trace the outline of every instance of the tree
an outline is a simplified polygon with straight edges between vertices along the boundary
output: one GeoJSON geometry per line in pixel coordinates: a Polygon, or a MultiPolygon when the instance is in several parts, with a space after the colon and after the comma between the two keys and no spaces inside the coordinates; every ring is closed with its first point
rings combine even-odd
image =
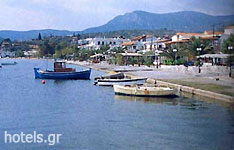
{"type": "Polygon", "coordinates": [[[51,46],[52,44],[48,42],[50,41],[46,40],[41,44],[43,45],[40,45],[40,51],[39,52],[40,56],[44,56],[53,55],[55,52],[54,48],[55,50],[55,48],[51,46]]]}
{"type": "MultiPolygon", "coordinates": [[[[228,49],[228,46],[232,46],[234,49],[234,36],[232,33],[227,39],[223,41],[222,46],[222,52],[228,54],[230,53],[228,49]]],[[[233,49],[231,53],[234,54],[234,50],[233,49]]]]}
{"type": "Polygon", "coordinates": [[[38,40],[42,40],[41,33],[39,33],[38,38],[38,40]]]}
{"type": "Polygon", "coordinates": [[[164,51],[162,55],[165,56],[170,59],[174,59],[175,57],[175,53],[173,51],[174,47],[175,49],[176,47],[177,46],[173,45],[171,46],[165,51],[164,51]]]}
{"type": "Polygon", "coordinates": [[[149,56],[145,56],[143,57],[144,63],[144,64],[148,66],[149,68],[152,64],[153,66],[153,61],[151,57],[149,56]]]}
{"type": "Polygon", "coordinates": [[[232,57],[228,57],[227,63],[229,66],[231,62],[232,65],[234,61],[234,49],[230,50],[227,48],[230,47],[230,46],[234,48],[234,36],[232,33],[227,39],[223,41],[222,46],[222,52],[226,54],[230,54],[231,56],[232,57]]]}
{"type": "Polygon", "coordinates": [[[181,61],[193,60],[193,61],[196,60],[196,56],[209,53],[214,53],[213,49],[211,47],[211,41],[205,40],[203,40],[200,38],[191,37],[190,41],[189,41],[185,43],[179,43],[176,45],[171,45],[166,52],[165,52],[162,54],[170,59],[174,60],[175,56],[175,52],[173,52],[173,49],[177,49],[177,60],[180,59],[181,61]],[[202,48],[202,51],[200,52],[197,51],[197,48],[202,48]]]}
{"type": "Polygon", "coordinates": [[[127,64],[131,64],[133,67],[134,64],[138,64],[138,59],[135,57],[129,57],[127,61],[127,64]]]}
{"type": "Polygon", "coordinates": [[[121,54],[117,54],[116,57],[116,63],[119,65],[123,65],[124,64],[123,60],[123,56],[121,54]]]}
{"type": "Polygon", "coordinates": [[[60,50],[56,50],[55,53],[55,57],[58,58],[63,58],[62,52],[60,50]]]}
{"type": "Polygon", "coordinates": [[[21,50],[17,50],[16,53],[16,57],[24,57],[24,52],[21,50]]]}

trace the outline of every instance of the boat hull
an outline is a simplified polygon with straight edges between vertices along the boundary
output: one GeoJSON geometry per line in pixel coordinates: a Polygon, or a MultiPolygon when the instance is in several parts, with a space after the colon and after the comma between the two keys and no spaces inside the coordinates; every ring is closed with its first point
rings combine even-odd
{"type": "Polygon", "coordinates": [[[7,62],[9,63],[5,62],[7,63],[1,63],[1,65],[16,65],[18,63],[16,62],[12,62],[14,63],[7,62]]]}
{"type": "Polygon", "coordinates": [[[124,77],[124,73],[114,73],[116,74],[111,74],[98,77],[94,78],[95,80],[102,79],[123,79],[124,77]]]}
{"type": "Polygon", "coordinates": [[[45,72],[40,70],[39,68],[34,68],[35,78],[38,79],[82,79],[86,80],[90,79],[91,69],[83,71],[77,72],[51,72],[45,71],[45,72]]]}
{"type": "Polygon", "coordinates": [[[148,79],[146,78],[140,78],[136,79],[100,79],[96,81],[98,82],[95,82],[95,85],[103,86],[107,86],[120,85],[128,85],[137,84],[141,84],[146,83],[144,82],[148,79]]]}
{"type": "Polygon", "coordinates": [[[114,91],[116,95],[124,95],[131,96],[148,97],[176,97],[175,92],[174,90],[170,88],[156,87],[131,87],[118,85],[114,85],[114,91]]]}

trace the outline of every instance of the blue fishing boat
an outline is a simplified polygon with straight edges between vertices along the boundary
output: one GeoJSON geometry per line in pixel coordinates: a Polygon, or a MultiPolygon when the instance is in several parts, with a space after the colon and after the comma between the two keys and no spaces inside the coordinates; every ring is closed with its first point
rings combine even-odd
{"type": "Polygon", "coordinates": [[[50,71],[48,70],[44,71],[39,68],[34,68],[35,78],[44,79],[82,79],[86,80],[90,79],[91,69],[76,72],[76,70],[72,68],[66,68],[66,63],[64,62],[54,62],[54,71],[50,71]]]}
{"type": "Polygon", "coordinates": [[[18,63],[16,62],[4,62],[6,63],[1,63],[1,65],[16,65],[18,63]]]}

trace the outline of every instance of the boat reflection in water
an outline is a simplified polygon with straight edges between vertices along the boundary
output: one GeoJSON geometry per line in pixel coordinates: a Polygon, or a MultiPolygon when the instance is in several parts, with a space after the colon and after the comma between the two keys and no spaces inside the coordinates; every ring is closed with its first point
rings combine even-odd
{"type": "Polygon", "coordinates": [[[178,105],[178,98],[174,98],[158,97],[143,97],[127,96],[119,95],[115,95],[114,98],[116,100],[126,100],[134,102],[139,101],[144,101],[146,103],[165,103],[169,105],[178,105]]]}
{"type": "Polygon", "coordinates": [[[181,109],[197,110],[200,109],[205,109],[209,108],[207,106],[208,103],[200,101],[197,101],[193,99],[182,97],[171,98],[163,97],[140,97],[130,96],[120,95],[116,95],[114,96],[115,100],[126,100],[134,102],[141,101],[145,102],[146,103],[155,103],[160,104],[173,105],[179,107],[181,109]]]}

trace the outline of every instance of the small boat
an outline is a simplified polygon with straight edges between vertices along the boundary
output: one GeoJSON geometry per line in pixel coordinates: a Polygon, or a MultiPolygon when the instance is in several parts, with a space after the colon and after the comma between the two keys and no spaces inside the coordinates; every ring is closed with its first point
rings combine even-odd
{"type": "Polygon", "coordinates": [[[130,85],[135,84],[141,84],[146,83],[144,82],[148,79],[146,78],[140,78],[132,79],[128,79],[124,78],[126,79],[98,79],[94,84],[94,85],[105,86],[121,85],[126,85],[126,84],[130,85]]]}
{"type": "Polygon", "coordinates": [[[96,80],[101,79],[123,79],[124,77],[124,73],[120,72],[121,73],[117,73],[105,75],[98,77],[93,78],[96,80]]]}
{"type": "Polygon", "coordinates": [[[1,65],[16,65],[18,63],[16,62],[8,62],[4,63],[1,63],[1,65]]]}
{"type": "Polygon", "coordinates": [[[59,61],[61,62],[54,62],[54,71],[47,71],[49,70],[44,71],[39,68],[34,68],[35,78],[44,79],[82,79],[86,80],[90,79],[91,69],[76,72],[76,70],[72,68],[66,68],[66,64],[67,63],[59,61]]]}
{"type": "Polygon", "coordinates": [[[114,91],[116,95],[123,95],[132,96],[149,97],[175,97],[175,91],[173,89],[166,87],[151,87],[147,86],[129,85],[114,85],[114,91]]]}

